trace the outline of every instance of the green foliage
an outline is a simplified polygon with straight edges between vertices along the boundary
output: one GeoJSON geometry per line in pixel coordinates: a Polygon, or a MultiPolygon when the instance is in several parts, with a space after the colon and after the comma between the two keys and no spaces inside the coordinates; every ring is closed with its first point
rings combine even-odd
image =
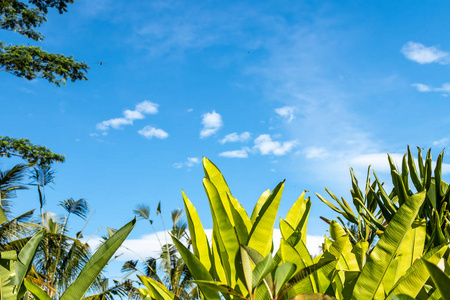
{"type": "Polygon", "coordinates": [[[53,153],[51,150],[43,146],[37,145],[32,144],[28,139],[18,139],[12,138],[5,136],[0,136],[0,157],[4,156],[7,157],[16,156],[21,158],[27,161],[31,164],[36,164],[40,166],[48,166],[55,162],[65,162],[65,156],[53,153]]]}
{"type": "MultiPolygon", "coordinates": [[[[117,250],[122,244],[133,228],[135,226],[136,220],[134,219],[117,231],[104,243],[100,247],[92,256],[83,268],[74,282],[64,291],[59,299],[64,300],[73,300],[82,299],[84,295],[88,290],[96,279],[102,270],[108,263],[111,258],[117,250]]],[[[26,282],[28,290],[38,299],[52,299],[44,291],[41,287],[30,281],[26,282]],[[41,298],[45,294],[46,298],[41,298]]]]}
{"type": "MultiPolygon", "coordinates": [[[[180,254],[175,244],[169,243],[167,240],[161,241],[157,234],[153,226],[153,222],[150,218],[150,208],[146,205],[140,204],[137,209],[133,210],[139,219],[148,221],[153,230],[161,248],[158,256],[146,259],[140,258],[145,264],[145,268],[144,273],[137,268],[138,260],[126,261],[121,270],[129,273],[127,277],[134,272],[138,272],[150,278],[155,282],[164,287],[167,292],[175,296],[185,300],[194,299],[201,299],[192,281],[193,278],[191,273],[180,254]]],[[[186,223],[182,220],[183,212],[181,209],[176,209],[171,212],[172,227],[168,232],[179,241],[183,241],[184,245],[189,245],[190,241],[186,223]]],[[[161,221],[165,232],[166,231],[161,214],[161,203],[158,204],[155,214],[161,216],[161,221]]]]}
{"type": "Polygon", "coordinates": [[[24,280],[32,265],[32,262],[38,246],[44,235],[44,231],[43,230],[39,232],[29,240],[18,255],[15,250],[0,252],[0,275],[1,289],[0,288],[1,297],[0,298],[6,300],[21,299],[27,291],[23,284],[24,280]]]}
{"type": "MultiPolygon", "coordinates": [[[[204,158],[203,163],[205,174],[203,184],[208,198],[213,220],[213,229],[211,243],[207,238],[196,209],[183,192],[183,198],[191,236],[192,252],[175,235],[171,237],[205,299],[288,299],[302,293],[319,293],[319,286],[314,276],[331,264],[336,263],[336,257],[330,256],[318,261],[313,261],[305,246],[306,236],[306,225],[310,208],[310,198],[305,199],[304,192],[294,204],[285,219],[280,221],[282,236],[281,244],[286,245],[273,255],[273,231],[284,185],[282,181],[272,192],[265,191],[257,202],[250,218],[242,206],[232,195],[221,173],[213,163],[204,158]],[[297,256],[299,260],[293,261],[297,256]]],[[[157,299],[178,299],[175,295],[151,278],[139,276],[148,289],[141,289],[142,295],[157,299]]]]}
{"type": "MultiPolygon", "coordinates": [[[[352,188],[351,192],[356,213],[351,208],[343,198],[339,199],[327,189],[328,193],[339,206],[339,208],[317,193],[318,198],[341,215],[351,224],[357,228],[356,236],[346,227],[347,233],[351,234],[353,242],[362,239],[372,244],[376,237],[381,235],[393,217],[411,195],[419,192],[426,191],[426,198],[419,210],[417,218],[425,224],[424,237],[426,241],[423,251],[450,242],[450,212],[448,208],[450,197],[450,190],[447,183],[442,180],[442,167],[444,152],[440,153],[436,161],[433,174],[433,163],[431,155],[431,148],[427,153],[425,159],[422,158],[422,152],[419,147],[416,163],[409,146],[407,152],[403,157],[401,168],[397,168],[388,153],[388,159],[391,171],[391,176],[393,188],[389,193],[373,171],[375,180],[371,182],[370,172],[369,168],[363,192],[360,187],[352,168],[351,172],[352,188]]],[[[345,223],[341,222],[345,228],[345,223]]]]}
{"type": "MultiPolygon", "coordinates": [[[[86,73],[89,68],[87,64],[83,62],[79,62],[71,56],[68,57],[61,54],[48,53],[39,47],[27,45],[8,45],[0,40],[0,70],[30,80],[37,78],[42,78],[58,86],[69,80],[73,82],[77,80],[87,80],[86,73]]],[[[47,21],[46,16],[49,8],[56,8],[60,14],[67,11],[67,5],[73,3],[73,0],[29,0],[27,5],[24,1],[12,0],[0,0],[0,29],[16,32],[35,41],[42,41],[45,37],[39,32],[35,28],[39,27],[43,22],[47,21]]]]}

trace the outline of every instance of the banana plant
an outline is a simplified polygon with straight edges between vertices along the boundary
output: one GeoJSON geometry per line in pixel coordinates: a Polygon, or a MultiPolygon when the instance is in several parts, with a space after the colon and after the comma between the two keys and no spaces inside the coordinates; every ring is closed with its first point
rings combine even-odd
{"type": "MultiPolygon", "coordinates": [[[[305,198],[305,192],[296,200],[284,220],[280,220],[280,229],[283,236],[284,250],[278,250],[273,258],[273,232],[284,186],[284,180],[271,191],[267,189],[258,199],[250,216],[231,192],[221,172],[210,160],[203,158],[203,165],[205,176],[203,183],[210,207],[213,223],[212,237],[208,239],[196,209],[186,195],[182,192],[192,245],[192,252],[176,238],[172,236],[173,241],[195,280],[202,294],[205,299],[233,299],[245,297],[259,299],[282,299],[306,292],[319,293],[318,281],[314,280],[314,271],[318,272],[336,259],[333,255],[321,261],[313,262],[306,248],[306,236],[307,224],[311,203],[310,198],[305,198]],[[288,261],[290,253],[285,251],[289,246],[299,253],[301,258],[298,262],[288,261]],[[305,289],[299,288],[303,285],[311,287],[303,281],[314,282],[314,288],[305,289]],[[303,274],[301,278],[295,274],[303,274]]],[[[152,279],[140,276],[141,281],[148,287],[140,292],[144,295],[157,298],[162,295],[171,299],[176,299],[152,279]]]]}
{"type": "MultiPolygon", "coordinates": [[[[61,300],[75,300],[82,299],[83,297],[99,274],[108,263],[110,259],[121,245],[129,234],[135,225],[137,219],[134,219],[115,232],[105,243],[104,242],[92,256],[81,271],[78,277],[66,290],[59,298],[61,300]]],[[[35,298],[41,300],[48,300],[52,299],[41,287],[35,284],[31,280],[24,279],[24,284],[27,290],[32,293],[35,298]]]]}
{"type": "MultiPolygon", "coordinates": [[[[32,262],[38,246],[44,235],[44,229],[35,234],[25,245],[22,249],[19,254],[14,250],[0,252],[0,281],[1,279],[0,299],[5,300],[12,300],[21,299],[25,295],[27,291],[25,287],[24,282],[26,276],[32,266],[32,262]]],[[[0,214],[3,212],[0,206],[0,214]]]]}
{"type": "Polygon", "coordinates": [[[328,278],[331,282],[332,290],[328,290],[326,294],[330,294],[339,299],[398,299],[416,299],[419,295],[421,299],[432,299],[429,289],[433,288],[429,283],[430,273],[427,269],[427,262],[437,265],[442,259],[448,256],[449,248],[448,243],[434,248],[424,253],[425,241],[425,222],[417,218],[427,194],[423,191],[407,198],[403,205],[397,211],[372,249],[370,249],[367,241],[361,240],[355,244],[350,243],[349,235],[344,228],[333,220],[330,225],[330,231],[331,239],[325,241],[325,251],[323,256],[332,253],[339,258],[335,268],[328,278]]]}
{"type": "Polygon", "coordinates": [[[351,192],[353,200],[354,211],[344,198],[339,199],[332,192],[325,188],[327,192],[338,206],[317,193],[318,198],[343,217],[345,221],[357,228],[356,233],[347,227],[342,219],[338,218],[354,242],[361,240],[368,241],[370,245],[383,233],[387,225],[399,209],[412,194],[426,191],[426,197],[418,213],[418,219],[424,220],[426,236],[425,252],[434,247],[448,243],[450,239],[450,216],[448,205],[450,198],[450,190],[447,183],[442,180],[442,171],[444,152],[442,151],[434,163],[429,149],[424,160],[422,156],[422,151],[419,147],[417,159],[415,159],[408,145],[407,151],[402,158],[401,168],[397,168],[392,158],[388,153],[387,157],[391,172],[391,177],[393,188],[390,192],[385,189],[384,183],[380,181],[375,172],[373,172],[375,180],[371,181],[369,165],[364,191],[360,189],[358,181],[352,169],[350,169],[352,184],[351,192]]]}
{"type": "Polygon", "coordinates": [[[298,283],[329,263],[333,262],[333,260],[323,261],[304,268],[296,272],[297,266],[293,263],[286,262],[276,265],[271,253],[264,259],[251,248],[241,246],[240,251],[241,254],[242,268],[246,285],[246,290],[242,292],[236,290],[224,283],[213,281],[195,281],[198,285],[208,287],[212,289],[228,295],[247,300],[251,300],[262,299],[262,294],[269,294],[263,299],[280,300],[294,288],[298,283]],[[267,288],[263,292],[258,294],[258,288],[267,288]]]}

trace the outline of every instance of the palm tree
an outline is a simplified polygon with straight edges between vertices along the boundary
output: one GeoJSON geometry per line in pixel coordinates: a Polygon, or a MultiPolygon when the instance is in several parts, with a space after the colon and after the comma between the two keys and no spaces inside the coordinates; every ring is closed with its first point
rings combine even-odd
{"type": "Polygon", "coordinates": [[[12,168],[8,170],[4,171],[0,171],[0,188],[1,204],[3,211],[8,215],[11,211],[11,206],[10,199],[15,198],[16,196],[16,191],[21,190],[27,189],[27,187],[23,185],[23,179],[28,169],[29,165],[25,164],[17,164],[12,168]]]}
{"type": "MultiPolygon", "coordinates": [[[[138,265],[138,260],[126,261],[121,270],[127,273],[126,277],[136,272],[146,276],[150,277],[163,284],[180,299],[191,300],[200,299],[200,293],[192,282],[193,277],[183,260],[179,254],[177,249],[174,244],[170,243],[165,239],[163,244],[159,238],[153,226],[153,220],[150,219],[150,208],[146,205],[141,204],[134,211],[139,219],[148,220],[160,244],[161,250],[157,258],[153,257],[143,260],[145,266],[143,271],[139,270],[138,265]]],[[[190,246],[190,239],[187,228],[187,223],[182,220],[183,212],[180,208],[171,212],[172,224],[172,228],[168,233],[180,240],[184,240],[190,246]]],[[[156,212],[156,214],[161,216],[161,205],[159,202],[156,212]]],[[[166,231],[162,217],[160,218],[163,225],[164,233],[166,231]]]]}
{"type": "Polygon", "coordinates": [[[65,218],[59,218],[49,212],[44,212],[41,218],[42,221],[35,223],[30,223],[29,226],[38,230],[45,229],[45,234],[40,245],[39,245],[33,265],[34,270],[30,279],[35,283],[43,287],[51,297],[55,297],[61,292],[65,290],[77,277],[81,270],[90,258],[90,250],[88,244],[82,242],[78,237],[74,238],[70,237],[67,227],[71,214],[86,219],[89,209],[87,203],[83,198],[76,201],[71,198],[63,201],[59,204],[66,212],[65,218]]]}
{"type": "Polygon", "coordinates": [[[28,169],[29,165],[25,164],[17,164],[11,169],[4,171],[0,171],[0,196],[1,200],[0,211],[1,209],[0,216],[1,221],[0,230],[0,251],[13,250],[13,249],[17,250],[24,246],[27,240],[23,238],[26,234],[27,230],[23,225],[31,216],[34,210],[31,210],[14,218],[11,217],[11,205],[12,207],[11,199],[17,197],[15,191],[27,189],[27,188],[23,183],[23,179],[28,169]]]}

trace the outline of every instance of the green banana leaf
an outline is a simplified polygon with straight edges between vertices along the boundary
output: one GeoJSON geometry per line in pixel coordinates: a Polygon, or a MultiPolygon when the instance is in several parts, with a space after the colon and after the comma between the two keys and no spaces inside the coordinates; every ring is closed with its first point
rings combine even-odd
{"type": "Polygon", "coordinates": [[[411,266],[408,270],[405,275],[400,278],[392,289],[387,296],[394,295],[398,295],[403,294],[408,295],[414,298],[418,295],[423,286],[424,286],[430,275],[425,266],[424,261],[426,260],[435,264],[437,264],[445,254],[448,249],[448,245],[442,245],[430,250],[425,254],[411,266]]]}
{"type": "Polygon", "coordinates": [[[45,291],[43,291],[41,287],[36,285],[30,281],[26,279],[24,281],[24,285],[28,291],[32,293],[35,299],[36,298],[38,300],[52,300],[45,291]]]}
{"type": "MultiPolygon", "coordinates": [[[[239,280],[236,279],[236,274],[242,271],[237,268],[235,262],[239,252],[239,241],[229,215],[227,213],[217,189],[208,178],[203,178],[203,184],[209,200],[213,222],[215,226],[213,229],[213,233],[217,238],[218,246],[221,251],[220,255],[227,279],[227,284],[234,287],[236,283],[242,285],[242,288],[245,288],[245,284],[239,280]]],[[[238,277],[243,278],[243,276],[239,276],[238,277]]]]}
{"type": "Polygon", "coordinates": [[[269,254],[269,255],[257,264],[256,265],[253,271],[252,278],[252,290],[254,290],[264,279],[271,271],[274,267],[274,264],[273,259],[271,254],[269,254]]]}
{"type": "Polygon", "coordinates": [[[253,280],[253,272],[250,258],[247,252],[241,245],[240,249],[240,253],[241,257],[242,267],[244,275],[244,279],[246,284],[247,290],[249,295],[251,295],[253,290],[252,284],[253,280]]]}
{"type": "Polygon", "coordinates": [[[407,271],[414,263],[418,259],[422,256],[425,244],[426,234],[426,219],[420,220],[415,220],[411,227],[408,231],[405,238],[400,247],[397,255],[401,255],[400,261],[397,267],[397,276],[394,280],[395,283],[399,278],[399,277],[404,275],[407,271]]]}
{"type": "Polygon", "coordinates": [[[269,189],[265,191],[264,191],[259,198],[252,212],[251,219],[251,224],[254,224],[259,215],[261,209],[271,194],[270,190],[269,189]]]}
{"type": "Polygon", "coordinates": [[[408,199],[404,203],[393,217],[377,244],[373,250],[356,283],[353,294],[353,298],[364,299],[370,299],[374,298],[388,270],[390,265],[394,259],[399,248],[406,236],[408,231],[412,225],[425,198],[425,192],[421,192],[412,196],[408,199]]]}
{"type": "MultiPolygon", "coordinates": [[[[293,246],[288,243],[283,239],[280,244],[280,251],[283,263],[289,262],[290,263],[294,263],[296,266],[296,271],[303,269],[307,266],[301,256],[293,246]]],[[[296,286],[295,290],[297,294],[304,293],[313,293],[317,292],[316,282],[313,275],[309,275],[307,279],[303,280],[300,284],[296,286]]]]}
{"type": "Polygon", "coordinates": [[[274,280],[275,293],[274,294],[275,296],[279,295],[282,296],[280,292],[284,287],[284,286],[295,272],[296,268],[295,264],[291,263],[283,263],[277,267],[275,271],[274,280]]]}
{"type": "MultiPolygon", "coordinates": [[[[201,280],[208,281],[213,281],[214,279],[205,267],[196,256],[191,253],[176,237],[172,236],[172,239],[186,265],[189,269],[193,277],[197,281],[201,280]]],[[[219,294],[216,291],[204,286],[200,286],[200,289],[204,296],[208,299],[214,300],[215,299],[219,300],[220,298],[219,294]]]]}
{"type": "MultiPolygon", "coordinates": [[[[196,281],[194,281],[201,289],[201,287],[205,287],[211,290],[217,290],[215,291],[220,292],[224,295],[229,295],[243,299],[249,300],[244,296],[244,295],[226,284],[221,282],[215,281],[194,280],[196,281]]],[[[209,300],[211,298],[205,297],[209,300]]]]}
{"type": "MultiPolygon", "coordinates": [[[[293,276],[289,276],[288,281],[281,287],[284,288],[280,291],[278,284],[276,288],[277,293],[275,294],[279,295],[279,299],[281,299],[283,295],[289,292],[293,288],[297,285],[303,280],[308,277],[315,272],[332,263],[336,261],[334,260],[322,260],[315,264],[306,267],[297,272],[293,276]]],[[[285,279],[284,278],[283,274],[286,272],[290,273],[290,268],[286,267],[281,274],[281,279],[285,279]]],[[[284,263],[277,268],[277,272],[280,267],[290,263],[284,263]]],[[[277,273],[276,271],[274,280],[277,280],[277,273]]],[[[280,282],[280,280],[277,281],[280,282]]]]}
{"type": "Polygon", "coordinates": [[[424,261],[425,265],[429,272],[433,281],[441,295],[443,300],[450,300],[450,278],[438,267],[434,264],[427,261],[424,261]]]}
{"type": "Polygon", "coordinates": [[[296,200],[288,212],[285,220],[291,227],[300,231],[302,235],[302,239],[305,244],[306,242],[307,224],[310,210],[311,206],[311,202],[309,196],[305,201],[305,195],[306,191],[303,191],[299,198],[296,200]]]}
{"type": "Polygon", "coordinates": [[[197,211],[194,206],[182,190],[182,194],[186,213],[193,250],[195,255],[205,267],[206,269],[211,270],[211,252],[207,237],[197,211]]]}
{"type": "Polygon", "coordinates": [[[121,245],[134,227],[137,219],[134,219],[126,224],[113,235],[103,244],[99,248],[92,256],[81,271],[77,279],[69,286],[60,299],[63,300],[70,300],[81,299],[90,287],[98,275],[107,264],[111,258],[121,245]]]}
{"type": "Polygon", "coordinates": [[[0,199],[0,225],[1,225],[7,222],[8,221],[6,216],[2,208],[1,207],[1,196],[0,199]]]}
{"type": "Polygon", "coordinates": [[[273,231],[274,225],[284,186],[284,180],[275,188],[260,210],[258,216],[253,224],[253,226],[249,236],[248,246],[259,252],[263,257],[267,256],[270,252],[272,248],[273,242],[273,231]]]}
{"type": "Polygon", "coordinates": [[[220,198],[223,206],[229,219],[233,226],[235,225],[234,222],[231,210],[231,204],[228,198],[227,194],[231,193],[229,188],[222,174],[215,164],[213,164],[210,160],[203,156],[203,167],[205,175],[205,179],[207,179],[215,187],[220,198]]]}
{"type": "Polygon", "coordinates": [[[25,277],[29,271],[32,265],[32,262],[36,252],[36,250],[43,237],[46,231],[43,229],[36,234],[31,238],[20,252],[17,259],[14,263],[15,276],[14,277],[14,284],[16,288],[17,297],[18,299],[22,298],[26,291],[26,289],[23,285],[23,281],[25,277]]]}
{"type": "Polygon", "coordinates": [[[150,294],[154,297],[155,297],[159,300],[179,300],[179,298],[174,294],[168,290],[165,286],[160,283],[149,277],[144,276],[140,275],[137,275],[138,277],[141,281],[151,292],[151,293],[146,292],[148,291],[142,291],[142,293],[140,288],[140,290],[141,294],[145,296],[150,294]]]}
{"type": "Polygon", "coordinates": [[[13,300],[22,298],[26,291],[23,281],[28,272],[31,267],[34,256],[35,256],[36,250],[44,235],[45,231],[43,230],[34,235],[24,246],[18,255],[15,250],[9,251],[4,251],[0,253],[0,299],[5,300],[13,300]]]}

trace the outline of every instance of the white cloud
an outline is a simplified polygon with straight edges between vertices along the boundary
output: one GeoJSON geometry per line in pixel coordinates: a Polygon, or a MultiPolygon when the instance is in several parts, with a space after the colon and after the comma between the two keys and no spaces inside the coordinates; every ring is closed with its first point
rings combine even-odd
{"type": "Polygon", "coordinates": [[[98,130],[105,131],[109,129],[110,128],[116,129],[120,129],[125,125],[129,125],[133,124],[133,121],[129,119],[123,118],[112,118],[114,119],[107,120],[97,124],[96,127],[98,130]]]}
{"type": "Polygon", "coordinates": [[[262,134],[255,139],[254,142],[255,143],[254,148],[258,151],[263,155],[269,155],[271,154],[279,156],[284,155],[292,150],[297,144],[296,140],[287,141],[281,143],[277,141],[273,141],[269,134],[262,134]]]}
{"type": "Polygon", "coordinates": [[[244,149],[231,151],[226,151],[219,154],[219,156],[231,158],[247,158],[248,156],[247,148],[242,148],[244,149]]]}
{"type": "Polygon", "coordinates": [[[136,105],[136,111],[141,112],[145,114],[157,114],[159,105],[150,101],[146,100],[136,105]]]}
{"type": "Polygon", "coordinates": [[[144,119],[146,114],[154,114],[158,113],[158,104],[146,100],[146,101],[141,102],[136,105],[135,110],[131,110],[127,109],[123,111],[123,117],[119,118],[114,118],[107,120],[101,122],[96,125],[97,130],[103,131],[107,131],[111,128],[116,129],[120,129],[126,125],[132,125],[134,120],[144,119]]]}
{"type": "Polygon", "coordinates": [[[304,150],[304,152],[306,156],[306,158],[312,159],[313,158],[323,158],[328,156],[328,153],[325,148],[321,147],[316,147],[312,146],[314,147],[309,147],[304,150]]]}
{"type": "Polygon", "coordinates": [[[145,126],[144,128],[138,131],[139,134],[149,139],[150,139],[153,137],[160,139],[164,139],[168,137],[169,136],[168,133],[161,129],[155,128],[151,126],[145,126]]]}
{"type": "MultiPolygon", "coordinates": [[[[350,166],[357,168],[362,168],[362,169],[366,168],[370,165],[373,170],[377,172],[390,172],[390,167],[389,165],[387,153],[375,153],[371,154],[363,154],[353,157],[350,162],[350,166]]],[[[396,165],[401,167],[402,159],[404,154],[398,153],[389,153],[396,165]]]]}
{"type": "Polygon", "coordinates": [[[435,141],[433,142],[433,146],[445,147],[448,143],[448,138],[442,138],[441,140],[435,141]]]}
{"type": "Polygon", "coordinates": [[[185,166],[189,168],[190,168],[196,165],[200,164],[200,159],[196,157],[188,157],[186,161],[184,162],[177,162],[172,164],[173,167],[179,169],[185,166]]]}
{"type": "Polygon", "coordinates": [[[419,92],[427,92],[431,91],[431,88],[428,86],[424,84],[416,83],[411,85],[416,88],[419,92]]]}
{"type": "Polygon", "coordinates": [[[279,108],[275,109],[275,112],[282,117],[288,122],[290,122],[295,118],[294,113],[296,109],[295,107],[291,106],[286,106],[279,108]]]}
{"type": "Polygon", "coordinates": [[[143,119],[145,118],[144,114],[138,111],[125,110],[123,113],[124,117],[129,120],[143,119]]]}
{"type": "Polygon", "coordinates": [[[223,125],[222,116],[214,111],[211,111],[213,112],[203,114],[202,119],[203,128],[200,133],[200,138],[204,138],[212,135],[216,133],[223,125]]]}
{"type": "Polygon", "coordinates": [[[183,167],[183,163],[174,163],[171,165],[175,168],[179,169],[183,167]]]}
{"type": "Polygon", "coordinates": [[[235,132],[225,136],[222,140],[218,141],[222,144],[224,144],[228,142],[245,142],[249,140],[251,136],[250,132],[243,132],[240,134],[239,134],[235,132]]]}
{"type": "Polygon", "coordinates": [[[195,109],[191,108],[190,108],[186,111],[189,112],[191,112],[195,109]]]}
{"type": "Polygon", "coordinates": [[[434,88],[430,86],[423,84],[419,83],[415,83],[411,85],[416,88],[419,92],[433,92],[450,93],[450,83],[445,83],[440,87],[434,88]]]}
{"type": "Polygon", "coordinates": [[[194,167],[193,166],[200,163],[200,160],[196,157],[188,157],[187,159],[186,166],[190,167],[194,167]]]}
{"type": "Polygon", "coordinates": [[[445,52],[433,46],[429,47],[424,46],[423,44],[410,41],[402,47],[401,51],[407,59],[414,61],[420,64],[436,63],[443,64],[448,64],[450,61],[450,52],[445,52]]]}

